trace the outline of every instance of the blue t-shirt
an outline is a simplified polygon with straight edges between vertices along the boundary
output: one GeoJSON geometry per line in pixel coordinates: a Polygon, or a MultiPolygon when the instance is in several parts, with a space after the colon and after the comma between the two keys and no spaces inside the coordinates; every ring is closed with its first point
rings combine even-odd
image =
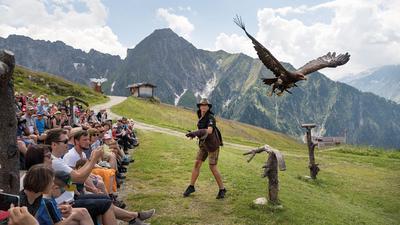
{"type": "Polygon", "coordinates": [[[22,134],[25,130],[27,128],[23,125],[19,125],[21,126],[17,126],[17,136],[21,138],[22,140],[23,136],[22,138],[22,134]]]}
{"type": "Polygon", "coordinates": [[[43,133],[44,133],[45,123],[46,122],[42,119],[41,123],[38,119],[35,119],[36,123],[36,126],[40,134],[43,133]]]}
{"type": "Polygon", "coordinates": [[[55,200],[46,198],[42,198],[41,205],[38,211],[37,219],[40,225],[47,225],[47,224],[51,225],[63,220],[57,204],[55,200]]]}
{"type": "Polygon", "coordinates": [[[40,112],[45,113],[44,110],[44,106],[38,105],[37,108],[37,112],[40,112]]]}

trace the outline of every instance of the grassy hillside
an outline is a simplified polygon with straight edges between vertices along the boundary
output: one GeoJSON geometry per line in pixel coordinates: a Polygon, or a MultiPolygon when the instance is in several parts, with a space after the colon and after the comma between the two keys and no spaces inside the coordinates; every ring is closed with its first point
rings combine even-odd
{"type": "MultiPolygon", "coordinates": [[[[218,167],[228,192],[225,198],[220,200],[215,199],[219,189],[206,163],[201,169],[200,175],[196,183],[196,192],[185,199],[182,194],[188,185],[197,149],[197,142],[188,139],[146,130],[139,131],[141,143],[134,151],[135,163],[130,165],[128,176],[125,182],[130,191],[125,201],[129,210],[146,210],[154,207],[157,213],[148,222],[155,224],[329,224],[398,224],[400,218],[400,154],[396,152],[387,152],[377,149],[354,148],[346,146],[323,150],[316,149],[315,156],[321,170],[315,181],[303,177],[309,175],[308,162],[308,152],[304,145],[297,142],[285,135],[218,118],[217,123],[226,141],[258,147],[263,144],[268,144],[282,151],[288,170],[279,172],[280,191],[278,204],[270,202],[265,205],[254,205],[253,200],[262,197],[268,198],[268,179],[262,179],[263,166],[269,156],[265,153],[258,154],[251,162],[247,163],[248,156],[243,156],[243,151],[225,147],[221,149],[218,167]],[[282,204],[282,208],[276,206],[282,204]]],[[[163,104],[154,104],[129,98],[125,102],[112,108],[113,112],[141,121],[181,131],[194,128],[197,121],[194,112],[163,104]]]]}
{"type": "MultiPolygon", "coordinates": [[[[161,103],[152,103],[148,101],[143,101],[133,97],[129,97],[127,100],[120,104],[111,108],[114,111],[119,115],[134,119],[143,122],[171,129],[182,132],[187,133],[187,130],[197,130],[197,126],[198,119],[195,111],[184,109],[174,106],[161,103]]],[[[238,122],[216,117],[218,127],[222,134],[224,141],[240,144],[245,144],[251,146],[259,146],[266,143],[275,148],[287,149],[286,148],[306,149],[306,146],[302,144],[290,137],[281,133],[266,130],[262,128],[238,122]]]]}
{"type": "Polygon", "coordinates": [[[14,86],[18,92],[24,92],[25,96],[30,92],[35,95],[38,99],[40,95],[47,93],[50,102],[57,102],[69,96],[74,96],[79,98],[87,102],[91,106],[94,104],[99,104],[107,102],[109,99],[107,96],[96,92],[92,89],[84,85],[74,83],[65,79],[48,73],[29,70],[19,66],[16,66],[14,70],[14,86]]]}

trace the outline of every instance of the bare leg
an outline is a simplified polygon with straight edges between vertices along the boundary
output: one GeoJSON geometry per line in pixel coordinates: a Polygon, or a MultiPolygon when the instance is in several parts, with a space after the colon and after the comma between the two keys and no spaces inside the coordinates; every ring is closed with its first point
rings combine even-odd
{"type": "Polygon", "coordinates": [[[115,217],[120,220],[127,222],[131,221],[133,219],[138,217],[138,213],[136,212],[130,212],[114,206],[112,204],[112,207],[114,211],[115,217]]]}
{"type": "Polygon", "coordinates": [[[118,207],[114,207],[112,204],[108,211],[104,214],[102,216],[102,224],[105,225],[115,225],[117,224],[116,215],[115,216],[114,211],[113,209],[118,207]]]}
{"type": "Polygon", "coordinates": [[[190,186],[191,185],[195,186],[194,185],[199,175],[200,169],[201,166],[203,162],[200,160],[196,160],[195,163],[192,173],[190,182],[190,186]]]}
{"type": "MultiPolygon", "coordinates": [[[[103,181],[99,180],[98,181],[96,187],[97,188],[101,190],[105,195],[108,195],[108,193],[105,185],[103,181]]],[[[112,193],[112,188],[111,191],[112,193]]]]}
{"type": "MultiPolygon", "coordinates": [[[[72,208],[72,212],[76,212],[77,214],[75,218],[69,223],[68,224],[88,225],[93,225],[93,222],[86,208],[72,208]]],[[[64,217],[65,217],[63,213],[62,215],[64,217]]]]}
{"type": "MultiPolygon", "coordinates": [[[[18,140],[17,143],[18,141],[18,145],[20,149],[20,152],[25,156],[27,152],[27,146],[24,145],[26,144],[22,141],[18,140]]],[[[27,145],[30,146],[30,145],[31,144],[27,145]]]]}
{"type": "Polygon", "coordinates": [[[33,134],[29,135],[29,138],[33,140],[31,141],[35,143],[36,145],[37,143],[37,136],[33,134]]]}
{"type": "Polygon", "coordinates": [[[109,194],[112,194],[113,192],[113,186],[115,179],[115,177],[113,176],[110,177],[109,186],[109,194]]]}
{"type": "Polygon", "coordinates": [[[44,141],[47,136],[47,134],[43,134],[39,136],[38,135],[37,140],[41,140],[42,141],[43,139],[44,141]]]}
{"type": "Polygon", "coordinates": [[[219,187],[219,189],[223,189],[224,188],[221,175],[217,168],[217,165],[209,165],[210,169],[212,172],[216,180],[219,187]]]}
{"type": "Polygon", "coordinates": [[[117,172],[118,170],[117,166],[116,155],[113,153],[111,153],[108,163],[110,164],[111,168],[111,169],[115,169],[117,172]]]}

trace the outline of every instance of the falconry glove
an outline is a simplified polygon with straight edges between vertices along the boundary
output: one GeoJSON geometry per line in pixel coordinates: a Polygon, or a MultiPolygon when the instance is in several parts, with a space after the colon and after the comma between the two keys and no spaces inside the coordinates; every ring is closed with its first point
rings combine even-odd
{"type": "Polygon", "coordinates": [[[198,137],[200,139],[205,139],[207,136],[207,129],[198,129],[200,130],[192,131],[186,134],[187,137],[193,137],[191,138],[198,137]]]}

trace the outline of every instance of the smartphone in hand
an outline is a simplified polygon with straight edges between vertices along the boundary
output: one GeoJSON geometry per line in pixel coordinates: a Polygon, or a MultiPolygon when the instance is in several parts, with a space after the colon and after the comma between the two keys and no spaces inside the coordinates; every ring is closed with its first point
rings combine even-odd
{"type": "Polygon", "coordinates": [[[8,216],[7,210],[10,209],[11,204],[13,204],[15,206],[19,206],[19,196],[10,194],[2,193],[0,193],[0,220],[7,218],[8,216]]]}

